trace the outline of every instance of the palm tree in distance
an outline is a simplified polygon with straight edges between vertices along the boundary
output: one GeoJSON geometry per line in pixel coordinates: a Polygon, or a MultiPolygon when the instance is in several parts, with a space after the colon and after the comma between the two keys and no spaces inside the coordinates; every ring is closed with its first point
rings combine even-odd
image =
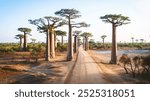
{"type": "Polygon", "coordinates": [[[130,23],[130,21],[129,17],[125,16],[120,15],[122,14],[115,15],[117,14],[107,14],[109,15],[101,16],[100,19],[102,19],[103,22],[107,23],[111,23],[112,25],[112,46],[111,55],[111,59],[110,63],[115,64],[117,63],[117,49],[116,34],[116,28],[119,26],[130,23]]]}
{"type": "Polygon", "coordinates": [[[19,31],[24,33],[24,39],[23,50],[26,51],[27,51],[27,34],[30,35],[31,35],[30,32],[33,31],[29,28],[18,28],[18,32],[19,31]]]}
{"type": "Polygon", "coordinates": [[[19,45],[21,51],[23,47],[23,41],[24,35],[23,34],[19,34],[15,36],[16,39],[20,39],[20,47],[19,45]]]}
{"type": "Polygon", "coordinates": [[[105,41],[104,43],[104,41],[107,36],[106,35],[102,35],[101,37],[103,42],[103,48],[104,46],[105,41]]]}
{"type": "Polygon", "coordinates": [[[68,22],[67,21],[68,25],[68,31],[69,29],[68,34],[68,38],[67,53],[67,61],[71,61],[73,58],[73,46],[72,43],[73,45],[72,40],[72,28],[76,28],[87,27],[88,25],[84,22],[76,23],[73,21],[71,20],[78,18],[82,16],[78,13],[80,13],[78,10],[74,9],[62,9],[56,12],[55,13],[55,14],[60,16],[66,18],[68,22]]]}
{"type": "Polygon", "coordinates": [[[82,44],[86,44],[82,46],[85,46],[85,51],[89,50],[89,46],[88,39],[90,37],[92,37],[92,33],[86,32],[85,32],[80,35],[83,37],[84,37],[84,41],[86,41],[82,44]]]}

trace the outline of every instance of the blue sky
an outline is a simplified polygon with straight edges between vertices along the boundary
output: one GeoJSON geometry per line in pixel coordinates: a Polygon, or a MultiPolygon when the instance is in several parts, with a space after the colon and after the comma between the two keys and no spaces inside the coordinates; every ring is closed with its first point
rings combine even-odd
{"type": "MultiPolygon", "coordinates": [[[[29,36],[29,39],[32,38],[38,39],[36,40],[45,42],[45,34],[40,33],[36,31],[36,27],[30,24],[29,25],[28,19],[33,19],[40,18],[46,16],[55,16],[54,12],[59,10],[62,8],[73,8],[79,10],[81,13],[82,17],[74,21],[84,21],[92,25],[88,28],[77,29],[83,31],[90,32],[93,34],[93,38],[91,38],[96,40],[94,41],[102,41],[100,37],[102,35],[107,35],[106,41],[111,43],[111,24],[106,24],[99,19],[101,15],[102,16],[106,14],[121,14],[127,16],[129,16],[131,20],[131,24],[125,25],[122,26],[117,28],[117,41],[120,42],[129,42],[131,41],[131,37],[135,37],[135,39],[145,39],[148,43],[150,39],[150,30],[149,32],[150,23],[149,25],[150,19],[150,14],[146,13],[148,12],[150,8],[148,4],[150,4],[150,0],[0,0],[0,15],[1,20],[0,27],[1,28],[0,32],[1,36],[0,38],[0,42],[18,42],[18,40],[14,39],[15,34],[20,34],[20,32],[16,30],[18,29],[16,28],[23,27],[28,27],[32,29],[32,36],[29,36]]],[[[63,30],[68,31],[67,27],[66,27],[59,28],[63,30]]]]}

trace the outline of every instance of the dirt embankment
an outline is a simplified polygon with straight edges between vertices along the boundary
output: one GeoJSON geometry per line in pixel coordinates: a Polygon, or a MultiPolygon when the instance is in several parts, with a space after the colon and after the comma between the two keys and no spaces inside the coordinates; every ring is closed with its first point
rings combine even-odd
{"type": "MultiPolygon", "coordinates": [[[[97,53],[93,50],[89,50],[88,52],[90,55],[95,61],[99,66],[101,69],[103,73],[108,79],[109,80],[113,83],[122,84],[122,83],[126,84],[130,84],[143,83],[150,83],[150,81],[145,80],[137,78],[135,78],[130,74],[126,74],[125,71],[121,65],[119,64],[113,65],[115,64],[109,64],[110,59],[111,55],[109,54],[101,54],[97,53]]],[[[133,56],[138,54],[130,54],[130,56],[133,56]]]]}
{"type": "MultiPolygon", "coordinates": [[[[76,60],[70,61],[66,61],[66,52],[62,53],[57,53],[56,57],[55,59],[51,59],[50,62],[43,61],[45,60],[43,59],[39,59],[39,61],[37,63],[32,61],[33,62],[20,61],[16,61],[0,60],[0,83],[6,84],[7,83],[24,84],[44,84],[42,83],[49,84],[55,84],[64,83],[64,79],[65,80],[68,73],[72,67],[75,61],[76,60]]],[[[76,55],[75,53],[75,57],[76,59],[76,55]]]]}

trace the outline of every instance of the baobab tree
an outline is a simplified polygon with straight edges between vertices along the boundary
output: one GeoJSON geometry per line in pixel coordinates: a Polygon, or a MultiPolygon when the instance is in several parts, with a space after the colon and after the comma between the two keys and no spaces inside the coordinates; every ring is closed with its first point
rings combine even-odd
{"type": "Polygon", "coordinates": [[[27,49],[27,34],[30,35],[31,35],[30,32],[33,31],[29,28],[18,28],[18,32],[19,31],[24,33],[24,39],[23,50],[26,51],[27,49]]]}
{"type": "Polygon", "coordinates": [[[117,14],[108,14],[110,15],[101,16],[100,19],[102,19],[103,22],[107,23],[111,23],[112,25],[112,46],[111,55],[111,59],[110,63],[115,64],[117,63],[117,49],[116,34],[116,27],[127,24],[131,23],[130,22],[130,21],[129,17],[125,16],[120,15],[122,14],[115,15],[117,14]]]}
{"type": "Polygon", "coordinates": [[[46,17],[33,20],[29,20],[30,24],[36,25],[39,32],[44,33],[46,33],[46,55],[45,60],[48,61],[51,59],[49,58],[55,58],[55,52],[54,37],[54,29],[55,29],[62,26],[66,23],[65,20],[62,19],[57,17],[47,16],[46,17]]]}
{"type": "Polygon", "coordinates": [[[80,35],[83,37],[84,37],[85,43],[82,44],[86,44],[83,46],[85,46],[85,50],[86,52],[89,48],[88,38],[91,37],[92,37],[92,33],[86,32],[85,32],[80,35]]]}
{"type": "Polygon", "coordinates": [[[78,30],[74,31],[73,30],[74,42],[74,53],[76,53],[78,49],[78,37],[81,32],[82,31],[76,31],[78,30]]]}
{"type": "Polygon", "coordinates": [[[145,42],[144,41],[144,39],[140,39],[141,43],[145,42]]]}
{"type": "Polygon", "coordinates": [[[134,37],[131,37],[132,41],[133,44],[134,42],[134,37]]]}
{"type": "Polygon", "coordinates": [[[36,39],[34,38],[30,38],[33,44],[34,43],[36,42],[36,39]]]}
{"type": "Polygon", "coordinates": [[[20,47],[19,45],[21,51],[23,47],[23,41],[24,35],[23,34],[19,34],[15,36],[15,38],[20,40],[19,44],[20,42],[20,47]]]}
{"type": "Polygon", "coordinates": [[[103,48],[104,46],[105,41],[104,43],[104,41],[107,36],[106,35],[102,35],[101,37],[103,42],[103,48]]]}
{"type": "Polygon", "coordinates": [[[138,39],[134,40],[137,42],[135,43],[138,43],[138,39]]]}
{"type": "Polygon", "coordinates": [[[89,47],[90,49],[94,49],[96,45],[95,40],[94,39],[90,39],[89,42],[89,47]]]}
{"type": "Polygon", "coordinates": [[[60,10],[55,12],[55,14],[60,16],[63,17],[64,17],[69,21],[67,22],[69,31],[68,32],[68,38],[67,53],[67,61],[71,61],[73,58],[73,46],[72,43],[73,45],[72,40],[72,28],[76,28],[87,27],[88,25],[84,22],[76,23],[73,21],[71,20],[78,18],[82,16],[78,13],[80,13],[78,10],[74,9],[62,9],[60,10]]]}
{"type": "Polygon", "coordinates": [[[67,33],[65,31],[57,30],[55,32],[56,36],[61,36],[61,41],[62,47],[64,45],[64,41],[63,37],[66,36],[67,33]]]}

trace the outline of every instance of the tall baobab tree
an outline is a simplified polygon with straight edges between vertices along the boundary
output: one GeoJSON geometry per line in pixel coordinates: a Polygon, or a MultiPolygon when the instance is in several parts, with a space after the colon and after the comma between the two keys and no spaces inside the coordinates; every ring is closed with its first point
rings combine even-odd
{"type": "Polygon", "coordinates": [[[144,39],[140,39],[141,43],[145,42],[144,41],[144,39]]]}
{"type": "Polygon", "coordinates": [[[101,37],[103,42],[103,48],[104,46],[105,41],[104,43],[104,41],[107,36],[106,35],[102,35],[101,37]]]}
{"type": "Polygon", "coordinates": [[[62,46],[64,45],[64,41],[63,37],[66,36],[67,33],[65,31],[57,30],[55,32],[56,36],[61,36],[61,40],[62,46]]]}
{"type": "Polygon", "coordinates": [[[46,33],[46,55],[45,60],[48,61],[51,59],[49,58],[55,58],[55,52],[54,37],[54,29],[58,28],[59,27],[60,27],[66,23],[63,19],[57,17],[47,16],[46,17],[33,20],[29,20],[30,24],[36,25],[39,32],[40,31],[42,33],[46,33]]]}
{"type": "Polygon", "coordinates": [[[92,49],[94,48],[96,44],[94,39],[90,39],[89,42],[89,48],[92,49]]]}
{"type": "Polygon", "coordinates": [[[68,32],[68,39],[67,54],[67,60],[69,61],[73,59],[73,46],[72,43],[73,45],[72,40],[72,28],[76,28],[87,27],[88,25],[87,24],[83,22],[79,23],[75,23],[75,22],[71,20],[78,18],[82,16],[78,13],[80,13],[78,10],[74,9],[62,9],[54,13],[57,15],[64,17],[69,21],[67,22],[69,31],[68,32]]]}
{"type": "Polygon", "coordinates": [[[78,50],[78,37],[81,32],[82,31],[76,31],[78,30],[74,31],[73,30],[74,42],[74,52],[75,54],[78,50]]]}
{"type": "Polygon", "coordinates": [[[23,50],[26,51],[27,49],[27,34],[31,35],[30,32],[33,31],[29,28],[18,28],[18,32],[19,31],[24,33],[24,39],[23,50]]]}
{"type": "Polygon", "coordinates": [[[131,37],[132,41],[133,44],[134,42],[134,37],[131,37]]]}
{"type": "Polygon", "coordinates": [[[125,16],[120,15],[122,14],[115,15],[117,14],[108,14],[110,15],[101,16],[100,19],[102,19],[103,22],[107,23],[111,23],[112,25],[112,48],[111,55],[111,59],[110,63],[115,64],[117,63],[117,49],[116,34],[116,29],[117,27],[125,24],[129,24],[130,22],[130,21],[129,17],[125,16]]]}
{"type": "Polygon", "coordinates": [[[134,40],[137,42],[135,43],[138,43],[138,39],[134,40]]]}
{"type": "Polygon", "coordinates": [[[86,52],[89,48],[89,44],[88,46],[89,42],[88,44],[88,38],[91,37],[92,37],[92,33],[86,32],[85,32],[81,34],[82,38],[83,36],[85,40],[85,43],[82,44],[86,44],[83,46],[85,46],[85,50],[86,52]]]}
{"type": "Polygon", "coordinates": [[[19,34],[15,36],[15,38],[20,40],[20,47],[19,45],[21,51],[23,47],[23,41],[24,35],[23,34],[19,34]]]}
{"type": "Polygon", "coordinates": [[[34,43],[36,42],[36,39],[34,38],[30,38],[33,44],[34,43]]]}

